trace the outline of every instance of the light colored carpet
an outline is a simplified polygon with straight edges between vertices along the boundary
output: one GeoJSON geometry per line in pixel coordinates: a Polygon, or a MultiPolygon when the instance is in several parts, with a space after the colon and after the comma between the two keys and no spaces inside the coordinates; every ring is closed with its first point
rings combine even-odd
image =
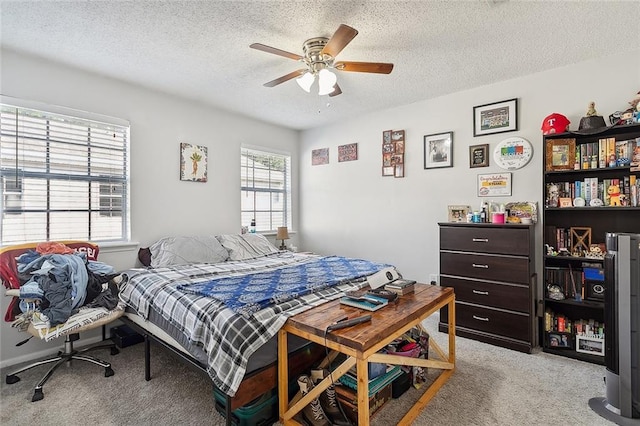
{"type": "MultiPolygon", "coordinates": [[[[44,386],[45,399],[32,404],[33,387],[47,369],[42,366],[20,374],[21,382],[11,385],[5,384],[5,376],[10,368],[2,371],[0,424],[78,425],[83,424],[116,425],[224,425],[224,420],[214,409],[211,383],[205,373],[194,371],[158,346],[152,345],[152,381],[144,381],[144,362],[143,343],[123,349],[117,356],[110,356],[108,350],[95,351],[95,356],[110,360],[116,375],[105,379],[102,367],[76,361],[71,368],[61,367],[44,386]]],[[[543,353],[525,354],[458,337],[456,341],[457,364],[455,373],[426,407],[415,422],[420,425],[612,425],[589,408],[588,401],[594,397],[604,397],[604,367],[543,353]]],[[[372,419],[372,425],[390,425],[395,423],[422,392],[412,388],[400,398],[389,402],[372,419]]],[[[423,323],[445,351],[447,335],[437,332],[437,314],[423,323]]],[[[436,378],[436,371],[429,371],[429,379],[436,378]]]]}

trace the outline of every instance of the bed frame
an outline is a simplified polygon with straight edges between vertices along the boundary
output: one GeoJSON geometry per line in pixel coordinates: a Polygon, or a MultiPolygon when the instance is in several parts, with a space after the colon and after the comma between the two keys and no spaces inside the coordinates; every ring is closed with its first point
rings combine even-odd
{"type": "MultiPolygon", "coordinates": [[[[225,413],[226,425],[230,426],[232,422],[232,411],[245,405],[264,394],[276,388],[278,384],[278,368],[277,361],[256,370],[247,372],[234,397],[226,396],[225,413]]],[[[145,351],[145,381],[151,381],[150,367],[151,361],[150,345],[152,340],[170,351],[182,361],[209,377],[206,371],[206,366],[194,358],[175,348],[144,328],[124,316],[119,319],[144,337],[145,351]]],[[[296,377],[319,363],[326,355],[325,348],[312,342],[289,354],[288,362],[289,370],[289,377],[296,377]]]]}

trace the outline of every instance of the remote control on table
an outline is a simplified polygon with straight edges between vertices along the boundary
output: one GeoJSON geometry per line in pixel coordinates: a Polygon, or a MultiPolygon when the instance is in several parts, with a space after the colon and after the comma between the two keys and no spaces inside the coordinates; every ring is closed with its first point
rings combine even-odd
{"type": "Polygon", "coordinates": [[[327,327],[327,331],[335,330],[349,327],[366,322],[371,322],[371,315],[365,315],[363,316],[357,317],[350,319],[345,320],[332,324],[327,327]]]}

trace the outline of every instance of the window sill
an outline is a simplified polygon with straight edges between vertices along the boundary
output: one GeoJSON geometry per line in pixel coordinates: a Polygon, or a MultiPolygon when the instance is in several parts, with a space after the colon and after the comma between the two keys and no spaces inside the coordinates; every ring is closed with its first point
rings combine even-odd
{"type": "Polygon", "coordinates": [[[130,241],[130,242],[119,241],[117,242],[111,242],[95,243],[100,247],[100,252],[109,253],[121,252],[134,251],[138,248],[139,242],[130,241]]]}

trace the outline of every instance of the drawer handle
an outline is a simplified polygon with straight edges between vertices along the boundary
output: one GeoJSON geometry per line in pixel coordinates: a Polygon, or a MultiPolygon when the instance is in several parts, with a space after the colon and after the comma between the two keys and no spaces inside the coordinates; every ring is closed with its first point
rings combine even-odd
{"type": "Polygon", "coordinates": [[[472,238],[472,241],[475,242],[489,242],[489,239],[487,238],[472,238]]]}
{"type": "Polygon", "coordinates": [[[488,318],[476,316],[477,315],[473,315],[472,317],[477,320],[488,322],[489,320],[488,318]]]}
{"type": "Polygon", "coordinates": [[[472,266],[475,268],[479,268],[488,269],[489,267],[488,265],[484,264],[477,264],[473,263],[472,266]]]}
{"type": "Polygon", "coordinates": [[[472,291],[474,294],[483,295],[489,295],[489,292],[487,291],[481,291],[473,289],[472,291]]]}

